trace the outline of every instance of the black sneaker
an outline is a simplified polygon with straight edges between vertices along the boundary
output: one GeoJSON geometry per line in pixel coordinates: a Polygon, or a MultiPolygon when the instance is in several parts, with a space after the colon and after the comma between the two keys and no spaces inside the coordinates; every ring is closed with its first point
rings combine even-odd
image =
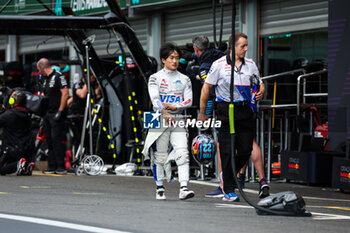
{"type": "Polygon", "coordinates": [[[55,174],[55,170],[51,169],[46,169],[42,172],[45,174],[55,174]]]}
{"type": "MultiPolygon", "coordinates": [[[[240,185],[243,190],[245,187],[245,174],[240,174],[240,176],[241,177],[237,178],[240,185]]],[[[235,182],[234,188],[238,189],[238,186],[235,182]]]]}
{"type": "Polygon", "coordinates": [[[60,168],[56,170],[55,173],[56,174],[63,175],[67,174],[67,170],[62,168],[60,168]]]}
{"type": "Polygon", "coordinates": [[[259,182],[259,192],[258,197],[260,198],[264,198],[270,195],[269,190],[270,188],[266,180],[267,179],[261,179],[259,182]]]}
{"type": "Polygon", "coordinates": [[[238,180],[240,184],[242,189],[246,188],[245,187],[245,174],[240,174],[240,176],[238,180]]]}

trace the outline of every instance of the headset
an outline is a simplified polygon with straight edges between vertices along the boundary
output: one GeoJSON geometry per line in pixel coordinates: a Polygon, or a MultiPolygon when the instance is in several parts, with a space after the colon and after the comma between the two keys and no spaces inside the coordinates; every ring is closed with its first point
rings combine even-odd
{"type": "Polygon", "coordinates": [[[10,97],[8,103],[9,101],[9,103],[11,106],[17,103],[18,99],[18,95],[19,97],[22,93],[21,91],[17,90],[15,90],[13,96],[10,97]]]}

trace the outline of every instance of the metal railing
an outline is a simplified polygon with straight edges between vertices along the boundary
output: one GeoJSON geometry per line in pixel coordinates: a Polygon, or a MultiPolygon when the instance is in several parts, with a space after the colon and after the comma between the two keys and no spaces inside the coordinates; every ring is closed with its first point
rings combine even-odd
{"type": "MultiPolygon", "coordinates": [[[[265,122],[264,112],[268,110],[268,116],[267,143],[267,172],[266,177],[269,182],[271,181],[271,161],[273,148],[272,147],[272,112],[275,109],[283,109],[287,110],[285,113],[283,119],[280,120],[280,141],[280,150],[287,150],[288,148],[289,135],[288,133],[290,121],[290,113],[288,110],[296,110],[298,115],[300,115],[301,101],[301,92],[303,100],[301,104],[306,105],[306,97],[323,97],[328,96],[328,93],[306,93],[306,79],[327,73],[327,70],[323,70],[310,73],[306,74],[306,72],[303,68],[281,73],[267,76],[260,78],[264,81],[276,79],[280,78],[284,76],[293,74],[303,73],[297,77],[297,98],[296,103],[284,104],[279,104],[263,105],[259,106],[259,110],[261,110],[261,115],[259,122],[260,129],[259,136],[259,144],[263,152],[265,148],[264,131],[264,120],[265,122]],[[304,80],[303,86],[303,90],[301,91],[301,84],[301,80],[304,80]],[[282,126],[285,131],[283,137],[282,126]]],[[[264,152],[263,155],[263,161],[265,161],[264,158],[264,152]]]]}
{"type": "Polygon", "coordinates": [[[297,115],[300,115],[300,87],[302,78],[304,80],[303,89],[303,104],[307,103],[306,102],[305,97],[311,97],[309,96],[316,97],[328,96],[328,93],[306,93],[306,79],[309,78],[323,74],[327,73],[327,70],[325,69],[323,70],[314,72],[298,76],[297,81],[297,115]]]}
{"type": "Polygon", "coordinates": [[[301,73],[300,72],[304,74],[306,73],[305,69],[297,69],[289,71],[276,74],[267,76],[261,78],[261,80],[265,81],[266,80],[277,79],[275,78],[283,77],[283,76],[297,73],[301,73]]]}

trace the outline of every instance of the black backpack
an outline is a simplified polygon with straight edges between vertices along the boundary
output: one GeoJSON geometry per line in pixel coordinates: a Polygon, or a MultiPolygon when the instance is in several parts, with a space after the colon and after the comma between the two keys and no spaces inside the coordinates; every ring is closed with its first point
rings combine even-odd
{"type": "MultiPolygon", "coordinates": [[[[284,215],[295,216],[311,216],[310,212],[305,210],[305,202],[301,195],[295,192],[291,191],[286,191],[288,192],[282,192],[275,194],[269,196],[265,198],[258,202],[258,206],[263,207],[269,209],[273,211],[280,212],[284,215]]],[[[256,208],[257,214],[262,215],[269,215],[270,213],[262,211],[256,208]]]]}
{"type": "Polygon", "coordinates": [[[29,112],[42,117],[43,116],[44,116],[47,110],[48,106],[48,98],[44,96],[36,96],[30,92],[24,91],[24,92],[26,96],[26,102],[25,107],[29,112]]]}

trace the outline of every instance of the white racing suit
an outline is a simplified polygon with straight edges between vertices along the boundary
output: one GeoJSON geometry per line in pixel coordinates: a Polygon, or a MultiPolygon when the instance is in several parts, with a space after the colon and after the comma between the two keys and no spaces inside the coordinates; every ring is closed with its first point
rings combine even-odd
{"type": "MultiPolygon", "coordinates": [[[[178,175],[181,186],[186,186],[189,180],[189,156],[187,140],[187,133],[185,128],[175,127],[166,127],[163,123],[163,119],[162,120],[161,129],[150,129],[146,138],[144,148],[142,152],[146,158],[150,152],[150,154],[152,163],[151,164],[155,181],[163,181],[166,177],[168,182],[172,181],[171,170],[171,161],[174,159],[178,167],[178,175]]],[[[168,103],[177,106],[177,110],[173,111],[167,110],[168,113],[175,115],[175,121],[182,119],[183,110],[190,107],[192,104],[192,88],[190,79],[186,76],[177,71],[170,71],[163,69],[149,77],[148,89],[154,111],[161,111],[163,108],[162,103],[168,103]]]]}

